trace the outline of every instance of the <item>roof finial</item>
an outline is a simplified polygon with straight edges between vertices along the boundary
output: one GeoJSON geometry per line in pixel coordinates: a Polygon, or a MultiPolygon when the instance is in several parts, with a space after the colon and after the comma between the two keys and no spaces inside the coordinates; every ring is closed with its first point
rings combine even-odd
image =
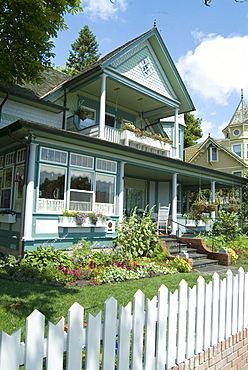
{"type": "Polygon", "coordinates": [[[243,100],[243,89],[241,89],[241,100],[243,100]]]}
{"type": "Polygon", "coordinates": [[[154,19],[154,22],[153,27],[156,28],[156,19],[154,19]]]}

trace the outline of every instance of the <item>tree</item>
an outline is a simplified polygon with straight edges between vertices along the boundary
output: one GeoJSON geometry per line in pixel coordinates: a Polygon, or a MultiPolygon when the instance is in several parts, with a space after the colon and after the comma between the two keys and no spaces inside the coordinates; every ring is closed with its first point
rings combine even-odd
{"type": "Polygon", "coordinates": [[[69,53],[68,61],[66,63],[66,67],[61,69],[62,71],[67,73],[73,75],[81,71],[86,67],[90,65],[99,59],[100,55],[98,52],[98,44],[96,41],[96,36],[92,33],[86,24],[79,32],[79,36],[71,46],[72,50],[69,53]]]}
{"type": "MultiPolygon", "coordinates": [[[[206,6],[210,6],[210,4],[212,0],[203,0],[203,1],[206,6]]],[[[243,2],[248,1],[248,0],[234,0],[237,2],[243,2]]]]}
{"type": "Polygon", "coordinates": [[[195,118],[193,114],[189,113],[186,113],[185,116],[185,123],[186,125],[184,133],[184,148],[186,148],[196,144],[196,140],[200,139],[203,135],[202,128],[201,130],[201,125],[202,119],[196,118],[195,118]]]}
{"type": "Polygon", "coordinates": [[[1,42],[0,55],[1,64],[0,65],[0,83],[7,85],[11,85],[14,83],[23,84],[24,82],[39,83],[42,79],[41,75],[44,70],[51,65],[52,49],[54,45],[50,38],[57,37],[58,31],[66,28],[64,21],[64,15],[67,13],[75,13],[83,10],[80,6],[80,0],[17,0],[2,0],[0,7],[0,38],[1,42]]]}

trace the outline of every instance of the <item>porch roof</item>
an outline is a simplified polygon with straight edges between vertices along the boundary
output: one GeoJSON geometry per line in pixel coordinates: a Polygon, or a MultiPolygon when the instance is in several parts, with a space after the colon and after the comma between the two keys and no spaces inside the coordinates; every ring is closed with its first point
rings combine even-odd
{"type": "Polygon", "coordinates": [[[9,148],[13,148],[14,140],[13,136],[17,138],[18,146],[21,140],[26,143],[25,137],[31,132],[41,141],[53,141],[54,145],[64,146],[67,150],[70,145],[80,147],[82,151],[95,153],[104,157],[125,162],[125,176],[132,177],[136,177],[153,180],[164,181],[171,181],[174,173],[178,173],[178,182],[191,189],[204,188],[210,188],[210,181],[216,181],[216,187],[224,187],[240,186],[248,183],[248,179],[218,171],[209,169],[179,160],[140,150],[130,147],[87,136],[80,133],[67,131],[42,124],[38,124],[30,121],[19,120],[0,130],[0,135],[2,144],[1,151],[4,152],[9,148]]]}

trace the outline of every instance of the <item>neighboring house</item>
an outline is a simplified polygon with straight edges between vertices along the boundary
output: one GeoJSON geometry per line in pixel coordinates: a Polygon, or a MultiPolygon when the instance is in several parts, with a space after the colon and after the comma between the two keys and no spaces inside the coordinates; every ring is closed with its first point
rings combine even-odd
{"type": "Polygon", "coordinates": [[[72,78],[53,70],[45,74],[45,82],[41,85],[14,86],[10,88],[0,86],[1,141],[0,154],[0,247],[7,252],[10,248],[21,256],[23,250],[32,250],[46,242],[58,238],[57,247],[66,247],[83,238],[90,240],[97,246],[106,246],[111,244],[124,213],[129,214],[133,207],[144,209],[147,204],[154,207],[154,215],[156,219],[159,204],[171,205],[172,233],[177,234],[178,220],[182,218],[182,195],[184,190],[202,187],[228,186],[246,184],[246,179],[186,163],[182,160],[184,123],[181,114],[194,110],[194,106],[158,31],[154,28],[110,53],[72,78]],[[101,213],[111,218],[107,227],[85,223],[81,227],[72,224],[70,219],[61,218],[63,210],[101,213]],[[146,130],[149,136],[144,137],[140,130],[146,130]],[[13,215],[6,213],[6,209],[12,211],[13,215]]]}
{"type": "Polygon", "coordinates": [[[225,134],[225,139],[217,140],[209,136],[204,142],[185,149],[185,161],[202,166],[238,176],[245,176],[248,169],[248,107],[245,102],[242,95],[241,100],[232,118],[227,126],[221,131],[225,134]]]}

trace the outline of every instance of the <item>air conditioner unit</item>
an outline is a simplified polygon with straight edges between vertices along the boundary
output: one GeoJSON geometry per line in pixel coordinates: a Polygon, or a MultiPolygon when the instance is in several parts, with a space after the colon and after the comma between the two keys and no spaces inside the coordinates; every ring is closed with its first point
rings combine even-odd
{"type": "Polygon", "coordinates": [[[108,222],[107,220],[107,226],[106,233],[114,233],[115,231],[115,227],[116,221],[109,220],[108,222]]]}

